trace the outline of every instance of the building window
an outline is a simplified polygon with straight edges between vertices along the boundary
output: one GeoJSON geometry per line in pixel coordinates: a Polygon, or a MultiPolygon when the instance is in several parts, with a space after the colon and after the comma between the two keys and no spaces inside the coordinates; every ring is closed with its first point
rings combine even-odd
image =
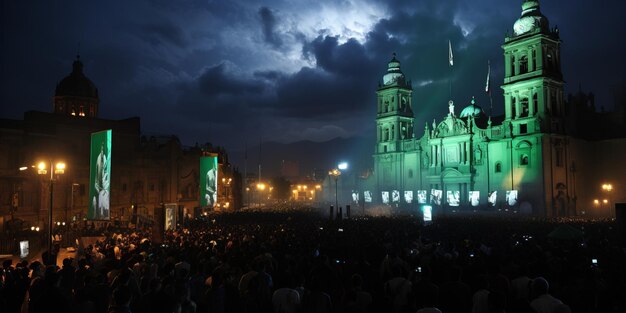
{"type": "Polygon", "coordinates": [[[520,165],[525,166],[529,165],[529,156],[526,154],[522,154],[520,160],[520,165]]]}
{"type": "Polygon", "coordinates": [[[536,60],[537,58],[536,54],[536,50],[534,48],[532,51],[532,69],[533,71],[537,70],[536,60]]]}
{"type": "Polygon", "coordinates": [[[511,102],[511,118],[515,118],[516,116],[516,98],[514,97],[512,97],[511,102]]]}
{"type": "Polygon", "coordinates": [[[385,144],[383,147],[384,149],[385,154],[387,151],[387,147],[385,144]]]}
{"type": "Polygon", "coordinates": [[[527,56],[523,55],[525,56],[520,57],[519,62],[519,74],[523,74],[528,72],[528,60],[527,56]]]}
{"type": "Polygon", "coordinates": [[[502,172],[502,166],[501,162],[497,162],[495,165],[495,172],[498,173],[502,172]]]}
{"type": "Polygon", "coordinates": [[[537,93],[534,93],[533,98],[533,115],[537,115],[538,113],[538,97],[537,93]]]}
{"type": "Polygon", "coordinates": [[[86,190],[84,189],[86,189],[84,184],[80,184],[79,189],[79,194],[82,196],[84,196],[86,192],[86,190]]]}
{"type": "Polygon", "coordinates": [[[526,134],[528,132],[527,127],[528,129],[527,124],[520,124],[520,134],[526,134]]]}
{"type": "Polygon", "coordinates": [[[529,115],[529,107],[528,98],[522,98],[520,102],[521,106],[520,118],[521,117],[528,117],[529,115]]]}
{"type": "Polygon", "coordinates": [[[409,169],[408,173],[408,177],[411,178],[413,178],[413,170],[411,169],[409,169]]]}

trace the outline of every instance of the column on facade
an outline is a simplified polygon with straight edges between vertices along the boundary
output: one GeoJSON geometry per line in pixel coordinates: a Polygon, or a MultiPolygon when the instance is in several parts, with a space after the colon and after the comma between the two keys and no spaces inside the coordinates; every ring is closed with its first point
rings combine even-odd
{"type": "Polygon", "coordinates": [[[514,96],[515,98],[515,116],[512,118],[518,118],[520,115],[520,107],[521,109],[520,100],[519,91],[516,91],[514,96]]]}
{"type": "Polygon", "coordinates": [[[511,55],[510,53],[506,53],[505,56],[505,77],[507,78],[511,76],[511,55]]]}
{"type": "MultiPolygon", "coordinates": [[[[536,87],[530,88],[528,100],[529,110],[529,115],[530,117],[535,116],[535,99],[536,87]]],[[[537,100],[538,102],[538,97],[537,100]]]]}
{"type": "Polygon", "coordinates": [[[527,52],[527,58],[528,62],[527,66],[528,72],[532,72],[534,69],[532,65],[533,63],[532,51],[534,50],[534,47],[531,46],[526,52],[527,52]]]}
{"type": "Polygon", "coordinates": [[[511,95],[510,93],[506,93],[504,94],[505,108],[505,119],[510,118],[511,118],[511,107],[510,109],[511,103],[511,95]]]}
{"type": "Polygon", "coordinates": [[[514,58],[514,75],[519,75],[520,71],[519,63],[519,59],[517,55],[518,54],[513,54],[514,58]]]}

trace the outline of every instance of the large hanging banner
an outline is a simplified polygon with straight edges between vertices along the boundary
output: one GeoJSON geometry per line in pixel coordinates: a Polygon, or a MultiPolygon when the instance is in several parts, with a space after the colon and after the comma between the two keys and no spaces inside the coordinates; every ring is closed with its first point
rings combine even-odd
{"type": "Polygon", "coordinates": [[[200,158],[200,205],[204,207],[208,207],[212,208],[215,206],[217,199],[218,168],[217,156],[205,156],[200,158]]]}
{"type": "Polygon", "coordinates": [[[165,229],[166,231],[171,230],[176,230],[177,218],[177,207],[178,207],[176,203],[169,203],[164,205],[165,207],[165,229]]]}
{"type": "Polygon", "coordinates": [[[92,220],[110,220],[110,189],[111,167],[112,130],[99,131],[101,132],[92,133],[91,138],[90,170],[89,193],[89,205],[87,215],[87,219],[92,220]]]}

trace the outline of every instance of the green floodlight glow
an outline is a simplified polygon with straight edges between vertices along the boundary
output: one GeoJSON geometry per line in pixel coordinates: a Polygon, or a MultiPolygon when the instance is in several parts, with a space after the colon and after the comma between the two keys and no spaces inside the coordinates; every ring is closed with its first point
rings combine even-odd
{"type": "Polygon", "coordinates": [[[346,162],[342,162],[338,164],[338,169],[341,170],[346,170],[348,167],[348,163],[346,162]]]}

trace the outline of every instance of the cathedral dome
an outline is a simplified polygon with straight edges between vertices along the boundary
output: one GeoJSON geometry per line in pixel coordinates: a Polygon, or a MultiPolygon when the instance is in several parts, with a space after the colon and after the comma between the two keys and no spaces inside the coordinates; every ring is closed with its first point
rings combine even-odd
{"type": "Polygon", "coordinates": [[[388,64],[388,71],[383,77],[383,84],[386,86],[394,84],[404,84],[405,80],[405,76],[400,69],[400,62],[396,58],[395,52],[392,59],[388,64]]]}
{"type": "Polygon", "coordinates": [[[460,114],[460,118],[466,118],[472,116],[470,117],[476,118],[481,116],[485,114],[484,113],[481,107],[475,104],[475,100],[472,96],[471,104],[466,107],[462,110],[460,114]]]}
{"type": "Polygon", "coordinates": [[[73,64],[73,70],[71,74],[61,80],[57,85],[55,93],[55,96],[76,96],[83,97],[98,98],[98,91],[96,87],[84,74],[82,70],[83,69],[83,65],[78,55],[73,64]]]}
{"type": "Polygon", "coordinates": [[[520,36],[529,33],[533,32],[537,29],[542,32],[547,32],[549,29],[549,22],[547,18],[541,13],[540,9],[539,0],[525,0],[522,6],[522,12],[521,16],[514,24],[513,28],[515,36],[520,36]]]}

